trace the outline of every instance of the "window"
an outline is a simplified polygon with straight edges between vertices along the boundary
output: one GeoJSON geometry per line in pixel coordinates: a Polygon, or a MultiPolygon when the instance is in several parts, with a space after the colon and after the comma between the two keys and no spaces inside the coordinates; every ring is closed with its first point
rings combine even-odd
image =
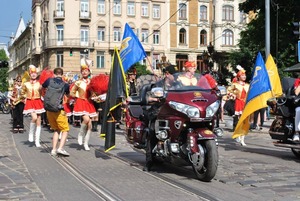
{"type": "Polygon", "coordinates": [[[180,8],[179,13],[179,18],[180,20],[184,20],[187,19],[187,9],[186,4],[182,3],[179,4],[179,10],[180,8]]]}
{"type": "Polygon", "coordinates": [[[57,9],[56,16],[59,17],[63,17],[64,15],[64,0],[57,0],[57,9]]]}
{"type": "Polygon", "coordinates": [[[233,33],[232,31],[227,29],[228,30],[224,30],[222,34],[222,45],[227,46],[233,46],[233,33]]]}
{"type": "Polygon", "coordinates": [[[240,12],[240,22],[241,24],[245,24],[246,22],[247,16],[244,12],[240,12]]]}
{"type": "Polygon", "coordinates": [[[234,11],[232,6],[223,6],[222,19],[222,20],[227,21],[233,21],[234,19],[234,11]]]}
{"type": "Polygon", "coordinates": [[[114,42],[118,42],[121,41],[121,28],[119,27],[114,27],[113,30],[114,37],[113,40],[114,42]]]}
{"type": "Polygon", "coordinates": [[[105,41],[105,27],[103,27],[99,26],[98,28],[97,37],[98,41],[105,41]]]}
{"type": "Polygon", "coordinates": [[[80,41],[82,46],[88,46],[89,34],[89,28],[86,26],[81,26],[80,34],[81,38],[80,36],[80,41]]]}
{"type": "Polygon", "coordinates": [[[97,64],[97,68],[104,68],[105,61],[104,58],[104,52],[100,51],[97,51],[97,58],[96,56],[97,64]]]}
{"type": "Polygon", "coordinates": [[[119,0],[114,0],[113,14],[117,15],[121,15],[121,1],[119,0]]]}
{"type": "Polygon", "coordinates": [[[186,44],[186,30],[183,28],[181,28],[179,32],[179,44],[186,44]]]}
{"type": "Polygon", "coordinates": [[[160,44],[160,31],[159,30],[155,30],[153,34],[153,44],[160,44]]]}
{"type": "Polygon", "coordinates": [[[200,46],[206,46],[207,44],[207,34],[206,30],[201,30],[200,35],[200,46]]]}
{"type": "Polygon", "coordinates": [[[148,5],[149,7],[148,3],[142,3],[141,7],[142,11],[141,15],[144,17],[148,17],[149,16],[148,9],[148,5]]]}
{"type": "Polygon", "coordinates": [[[200,20],[201,21],[206,21],[207,19],[207,7],[202,5],[201,7],[200,5],[200,18],[199,16],[200,20]]]}
{"type": "Polygon", "coordinates": [[[160,17],[160,5],[154,4],[153,7],[153,18],[155,19],[159,19],[160,17]]]}
{"type": "Polygon", "coordinates": [[[98,0],[97,11],[98,14],[105,14],[105,0],[98,0]]]}
{"type": "Polygon", "coordinates": [[[127,15],[130,16],[134,16],[135,14],[135,2],[128,2],[127,5],[127,15]]]}
{"type": "Polygon", "coordinates": [[[63,25],[58,25],[56,26],[57,30],[57,45],[63,45],[64,35],[64,29],[63,25]]]}
{"type": "Polygon", "coordinates": [[[148,39],[149,31],[148,29],[142,29],[142,32],[141,30],[142,33],[141,32],[142,37],[142,38],[141,42],[146,43],[148,43],[148,39]]]}
{"type": "Polygon", "coordinates": [[[56,67],[63,67],[63,52],[61,51],[57,51],[57,57],[56,55],[57,60],[56,67]]]}
{"type": "Polygon", "coordinates": [[[89,17],[89,5],[88,0],[81,0],[80,7],[80,16],[83,17],[89,17]]]}

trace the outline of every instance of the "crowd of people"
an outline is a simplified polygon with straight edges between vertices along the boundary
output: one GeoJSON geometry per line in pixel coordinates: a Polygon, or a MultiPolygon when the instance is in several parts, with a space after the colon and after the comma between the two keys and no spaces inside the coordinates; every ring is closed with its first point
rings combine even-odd
{"type": "MultiPolygon", "coordinates": [[[[63,75],[63,68],[55,68],[51,73],[38,75],[38,70],[34,65],[30,65],[28,69],[29,78],[22,81],[21,76],[17,76],[14,80],[13,86],[8,94],[12,110],[12,122],[13,126],[12,131],[14,133],[24,133],[24,125],[23,121],[24,115],[30,115],[31,119],[28,134],[28,142],[34,142],[36,147],[41,147],[40,140],[42,123],[45,127],[47,126],[53,133],[52,150],[50,154],[54,156],[58,154],[69,156],[69,153],[64,149],[64,145],[67,139],[69,129],[69,124],[74,124],[74,126],[80,126],[80,130],[78,134],[78,144],[83,147],[86,151],[90,151],[89,144],[89,140],[92,131],[98,131],[97,127],[100,122],[98,117],[101,116],[102,102],[106,100],[98,97],[105,95],[107,90],[103,86],[107,88],[108,83],[102,84],[102,94],[97,94],[97,92],[91,90],[94,89],[90,84],[91,80],[91,72],[88,64],[83,61],[80,68],[81,78],[73,82],[70,82],[67,77],[63,75]],[[63,96],[59,97],[61,108],[57,111],[46,109],[45,100],[50,87],[52,87],[53,83],[59,84],[63,82],[63,96]]],[[[103,75],[103,81],[108,82],[107,75],[103,75]]]]}
{"type": "MultiPolygon", "coordinates": [[[[64,148],[69,130],[69,124],[80,127],[78,135],[78,145],[83,147],[85,151],[90,151],[89,140],[92,132],[98,131],[97,127],[101,122],[101,117],[105,99],[105,95],[108,88],[107,85],[101,89],[97,86],[91,87],[92,83],[91,73],[88,63],[82,62],[80,68],[81,78],[71,83],[63,74],[63,68],[55,68],[53,71],[54,76],[47,78],[43,83],[39,82],[37,69],[34,65],[30,65],[28,70],[29,80],[23,81],[20,75],[15,78],[13,87],[8,96],[12,107],[13,133],[24,133],[23,115],[30,115],[31,119],[28,134],[28,142],[34,142],[36,147],[40,147],[41,126],[48,126],[53,132],[53,139],[52,143],[53,147],[51,153],[53,155],[59,154],[67,156],[70,154],[64,148]],[[47,111],[44,109],[43,98],[52,80],[58,83],[64,82],[65,93],[61,100],[63,107],[59,112],[47,111]]],[[[238,71],[231,84],[227,89],[227,95],[223,97],[219,117],[221,121],[224,121],[224,114],[226,110],[228,115],[233,117],[233,132],[245,106],[246,96],[249,89],[249,85],[246,81],[246,72],[243,68],[239,66],[238,71]]],[[[193,78],[197,69],[195,62],[188,61],[184,65],[186,73],[181,77],[176,78],[184,85],[192,85],[199,79],[193,78]]],[[[261,130],[264,123],[267,108],[263,108],[253,113],[252,123],[250,129],[254,129],[261,130]]],[[[127,73],[127,85],[130,96],[138,94],[136,84],[137,73],[135,68],[131,68],[127,73]]],[[[168,82],[174,81],[173,75],[176,71],[174,66],[169,66],[168,70],[164,73],[165,77],[168,82]]],[[[122,107],[115,110],[116,127],[120,128],[122,113],[122,107]]],[[[217,82],[207,73],[202,76],[208,79],[212,88],[217,87],[217,82]]],[[[235,139],[243,146],[246,146],[245,140],[245,136],[241,136],[235,139]]],[[[299,141],[299,128],[296,132],[299,141]]],[[[106,78],[105,82],[109,82],[106,78]]],[[[295,140],[298,140],[296,135],[295,140]]]]}

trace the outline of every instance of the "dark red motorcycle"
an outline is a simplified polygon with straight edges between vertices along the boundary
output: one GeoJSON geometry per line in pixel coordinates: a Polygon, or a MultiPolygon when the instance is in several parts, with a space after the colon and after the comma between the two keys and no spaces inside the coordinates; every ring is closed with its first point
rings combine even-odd
{"type": "Polygon", "coordinates": [[[125,114],[126,132],[126,139],[136,148],[149,150],[154,159],[166,161],[176,164],[186,164],[191,165],[198,179],[202,181],[209,181],[213,179],[217,171],[218,161],[217,138],[216,134],[222,131],[215,127],[215,123],[216,114],[220,106],[220,96],[226,94],[226,90],[212,89],[205,77],[199,74],[194,75],[197,82],[197,86],[184,86],[175,79],[183,75],[182,73],[174,74],[174,81],[170,82],[163,80],[155,84],[149,84],[145,85],[141,88],[139,96],[133,97],[127,106],[125,114]],[[158,100],[150,103],[149,98],[158,100]]]}

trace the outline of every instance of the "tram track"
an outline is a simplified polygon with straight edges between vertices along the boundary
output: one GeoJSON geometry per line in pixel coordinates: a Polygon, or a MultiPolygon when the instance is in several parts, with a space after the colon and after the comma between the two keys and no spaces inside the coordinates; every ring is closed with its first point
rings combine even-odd
{"type": "MultiPolygon", "coordinates": [[[[90,177],[85,174],[78,168],[68,160],[68,157],[57,155],[58,156],[52,158],[64,168],[79,181],[87,188],[95,194],[100,200],[107,201],[122,201],[122,199],[118,197],[112,192],[109,191],[104,187],[100,185],[90,177]]],[[[50,155],[51,152],[51,148],[45,143],[40,144],[46,149],[50,155]]]]}
{"type": "MultiPolygon", "coordinates": [[[[97,149],[94,147],[89,147],[94,151],[102,155],[109,156],[109,157],[133,168],[137,171],[139,171],[152,177],[153,178],[187,194],[195,196],[200,200],[205,201],[216,201],[220,200],[205,192],[199,190],[199,189],[188,186],[181,182],[163,175],[157,172],[143,172],[143,166],[137,162],[136,162],[125,157],[123,157],[110,153],[104,152],[103,150],[97,149]]],[[[121,201],[122,199],[117,196],[112,192],[111,192],[87,175],[72,163],[67,157],[60,156],[58,157],[53,157],[57,162],[84,185],[97,196],[100,200],[115,201],[121,201]]],[[[51,148],[46,144],[42,143],[42,144],[49,153],[51,152],[51,148]]],[[[77,138],[69,134],[68,139],[76,142],[77,138]]],[[[180,170],[185,171],[190,175],[191,171],[187,169],[179,167],[175,167],[182,169],[180,170]]]]}

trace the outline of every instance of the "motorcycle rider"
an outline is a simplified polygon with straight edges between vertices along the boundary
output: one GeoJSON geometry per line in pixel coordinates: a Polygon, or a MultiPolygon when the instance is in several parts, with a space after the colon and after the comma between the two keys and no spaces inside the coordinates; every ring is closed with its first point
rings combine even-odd
{"type": "MultiPolygon", "coordinates": [[[[155,146],[157,143],[157,139],[154,132],[154,128],[151,128],[150,126],[149,131],[147,136],[146,151],[146,163],[143,169],[143,171],[150,171],[152,166],[153,166],[153,158],[152,151],[155,146]]],[[[170,86],[170,83],[174,81],[174,77],[173,74],[177,72],[177,67],[173,65],[170,65],[162,69],[164,75],[164,79],[163,79],[159,81],[154,85],[157,87],[170,86]]],[[[149,92],[147,92],[146,97],[147,103],[150,104],[159,101],[157,98],[154,98],[150,96],[149,92]]],[[[152,115],[145,115],[151,118],[149,119],[147,119],[146,125],[150,125],[151,126],[149,123],[155,119],[156,115],[154,114],[152,115]]]]}
{"type": "MultiPolygon", "coordinates": [[[[299,142],[300,125],[300,105],[298,105],[295,109],[295,132],[293,137],[293,141],[295,141],[299,142]]],[[[300,93],[300,78],[297,78],[294,83],[295,93],[295,94],[297,97],[300,93]]]]}

